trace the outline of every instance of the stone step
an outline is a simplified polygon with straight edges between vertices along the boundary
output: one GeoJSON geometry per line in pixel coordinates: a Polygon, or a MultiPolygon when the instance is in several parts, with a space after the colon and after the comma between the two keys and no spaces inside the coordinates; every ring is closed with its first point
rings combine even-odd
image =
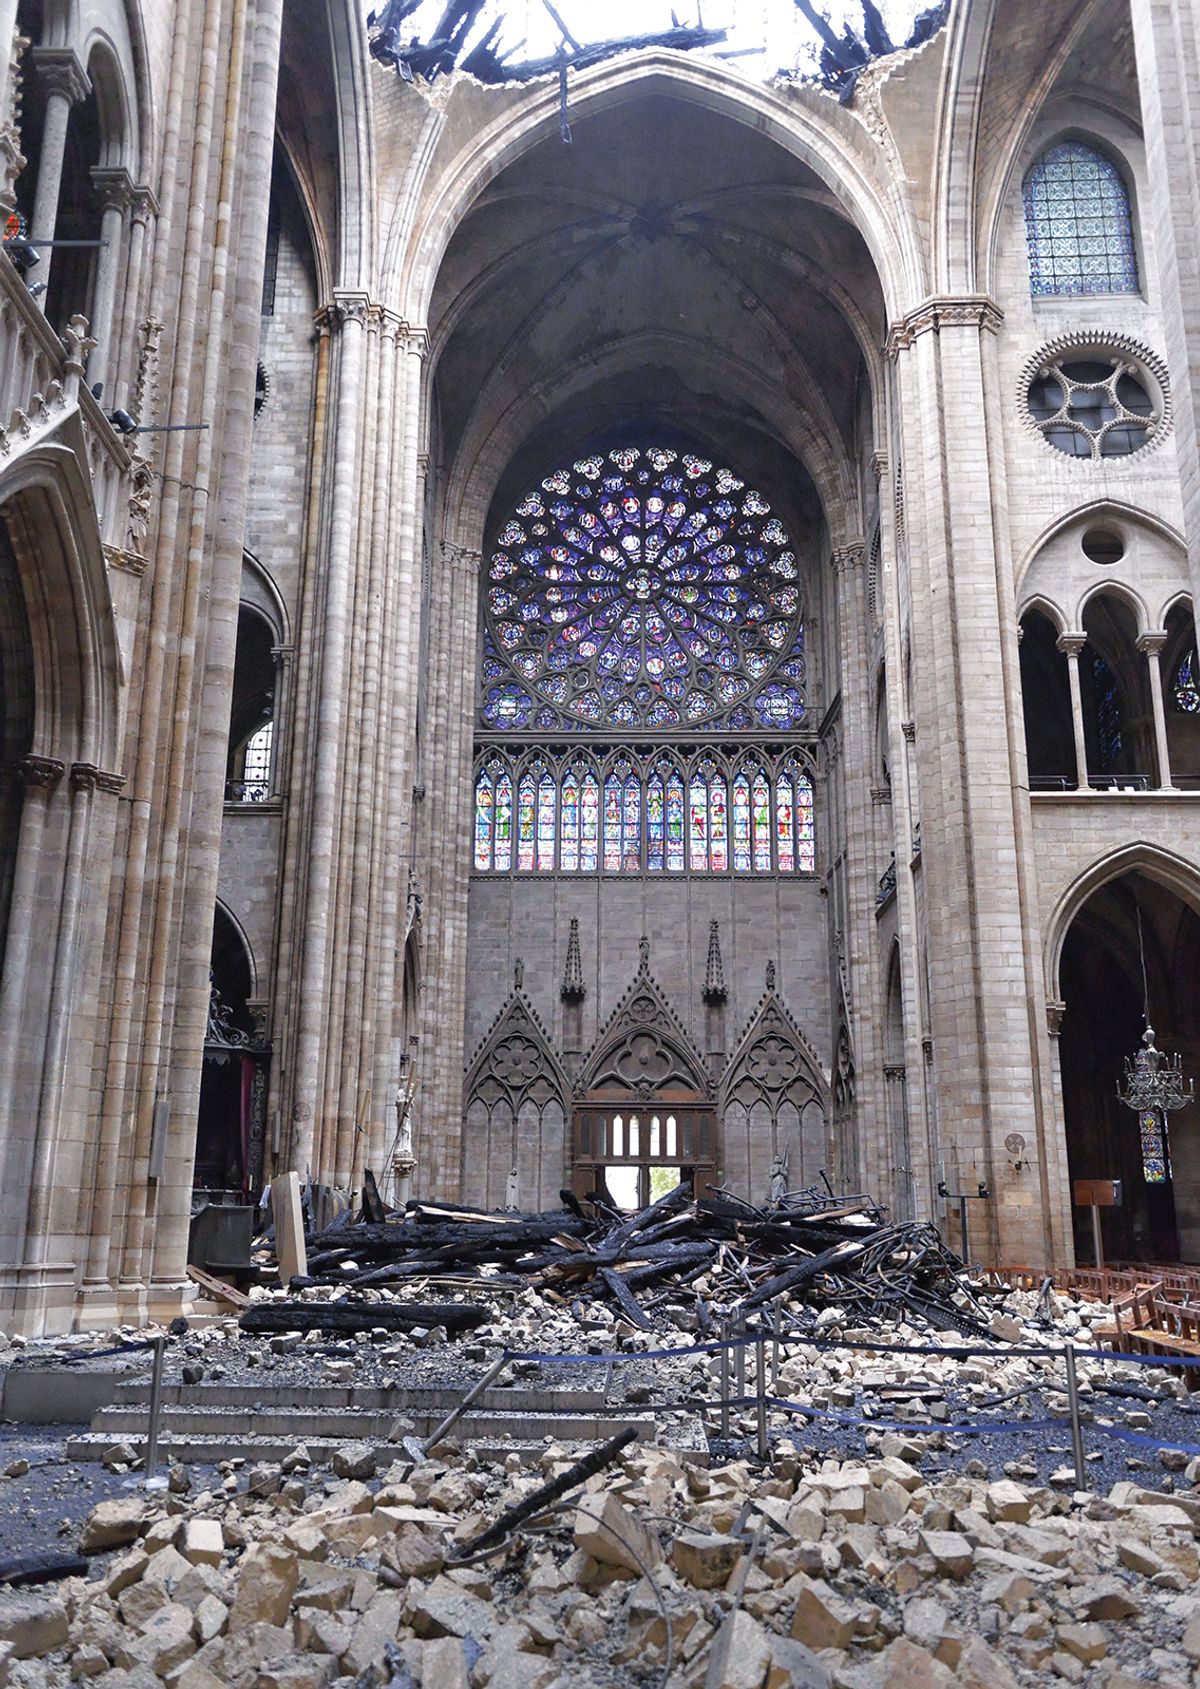
{"type": "MultiPolygon", "coordinates": [[[[205,1408],[272,1408],[311,1407],[315,1410],[347,1409],[398,1413],[415,1410],[448,1413],[463,1397],[466,1387],[393,1386],[384,1388],[349,1385],[267,1384],[206,1380],[196,1385],[164,1383],[162,1397],[163,1405],[205,1408]]],[[[601,1410],[606,1402],[606,1389],[531,1387],[524,1384],[512,1387],[495,1386],[478,1397],[479,1405],[501,1411],[545,1412],[601,1410]]],[[[151,1393],[148,1379],[123,1380],[114,1393],[112,1407],[140,1406],[145,1411],[151,1393]]]]}
{"type": "MultiPolygon", "coordinates": [[[[426,1436],[447,1416],[441,1408],[421,1410],[408,1403],[401,1408],[371,1411],[356,1409],[316,1409],[304,1406],[261,1409],[190,1404],[164,1406],[160,1417],[161,1436],[261,1437],[290,1440],[290,1446],[316,1438],[344,1442],[374,1439],[386,1440],[398,1416],[413,1427],[413,1435],[426,1436]]],[[[471,1412],[459,1421],[454,1434],[466,1437],[509,1434],[514,1428],[523,1428],[523,1432],[573,1440],[601,1440],[631,1426],[642,1437],[652,1435],[655,1421],[652,1415],[584,1415],[566,1407],[554,1413],[487,1409],[471,1412]]],[[[146,1433],[148,1407],[123,1405],[103,1408],[92,1419],[92,1430],[115,1442],[146,1433]]]]}

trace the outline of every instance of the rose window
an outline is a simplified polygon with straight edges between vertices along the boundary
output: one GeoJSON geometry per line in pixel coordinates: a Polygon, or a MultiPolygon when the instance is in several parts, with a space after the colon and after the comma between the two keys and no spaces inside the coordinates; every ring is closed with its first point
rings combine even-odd
{"type": "Polygon", "coordinates": [[[1097,459],[1130,455],[1145,446],[1154,434],[1163,412],[1151,377],[1137,365],[1118,355],[1095,353],[1089,356],[1059,358],[1038,370],[1027,391],[1028,416],[1049,444],[1070,457],[1097,459]]]}
{"type": "Polygon", "coordinates": [[[520,502],[500,531],[486,570],[482,721],[489,729],[514,731],[711,729],[793,731],[805,717],[803,637],[799,567],[786,530],[765,499],[729,470],[693,455],[660,448],[628,448],[585,458],[549,476],[520,502]]]}

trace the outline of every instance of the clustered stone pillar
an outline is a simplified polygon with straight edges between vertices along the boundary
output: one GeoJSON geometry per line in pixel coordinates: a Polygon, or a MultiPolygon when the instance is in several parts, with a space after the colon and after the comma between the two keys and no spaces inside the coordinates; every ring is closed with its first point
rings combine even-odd
{"type": "Polygon", "coordinates": [[[133,182],[126,170],[93,168],[92,179],[102,210],[101,233],[91,311],[91,331],[97,338],[88,363],[88,382],[93,386],[107,384],[115,370],[119,349],[114,338],[117,333],[114,310],[123,254],[125,220],[133,199],[133,182]]]}
{"type": "MultiPolygon", "coordinates": [[[[30,55],[47,90],[39,170],[29,235],[36,241],[51,241],[55,235],[68,128],[72,107],[86,98],[92,88],[86,71],[73,49],[60,47],[35,47],[30,55]]],[[[37,280],[48,284],[53,258],[53,247],[42,246],[37,280]]],[[[40,297],[44,305],[46,297],[44,292],[40,297]]]]}

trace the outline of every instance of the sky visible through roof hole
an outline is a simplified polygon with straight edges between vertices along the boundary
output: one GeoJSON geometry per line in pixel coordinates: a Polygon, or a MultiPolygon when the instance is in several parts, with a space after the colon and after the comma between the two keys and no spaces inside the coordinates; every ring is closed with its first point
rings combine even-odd
{"type": "MultiPolygon", "coordinates": [[[[707,50],[714,54],[737,53],[727,61],[750,78],[765,79],[782,70],[808,75],[816,72],[816,32],[791,0],[710,0],[702,6],[702,21],[707,28],[727,28],[728,40],[721,46],[707,50]]],[[[690,26],[698,22],[695,0],[665,0],[554,0],[556,8],[570,32],[581,45],[622,37],[655,33],[672,27],[672,8],[680,24],[690,26]]],[[[509,62],[552,56],[562,37],[541,0],[488,0],[468,47],[478,41],[494,19],[502,15],[506,20],[498,48],[502,52],[525,41],[509,62]]],[[[915,14],[927,0],[877,0],[892,37],[898,44],[907,38],[915,14]]],[[[427,0],[404,23],[404,39],[429,40],[445,10],[445,0],[427,0]]],[[[861,33],[862,13],[856,0],[827,0],[822,8],[837,32],[846,19],[861,33]]],[[[368,9],[383,10],[384,0],[369,0],[368,9]]]]}

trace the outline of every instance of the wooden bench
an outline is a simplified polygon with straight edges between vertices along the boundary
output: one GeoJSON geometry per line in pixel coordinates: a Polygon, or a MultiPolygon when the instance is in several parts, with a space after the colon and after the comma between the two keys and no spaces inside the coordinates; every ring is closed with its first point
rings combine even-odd
{"type": "MultiPolygon", "coordinates": [[[[1115,1327],[1095,1329],[1094,1335],[1098,1341],[1110,1340],[1114,1349],[1159,1358],[1179,1357],[1200,1360],[1200,1308],[1166,1299],[1156,1286],[1145,1285],[1114,1303],[1115,1327]]],[[[1179,1369],[1190,1392],[1200,1390],[1200,1366],[1179,1369]]]]}

